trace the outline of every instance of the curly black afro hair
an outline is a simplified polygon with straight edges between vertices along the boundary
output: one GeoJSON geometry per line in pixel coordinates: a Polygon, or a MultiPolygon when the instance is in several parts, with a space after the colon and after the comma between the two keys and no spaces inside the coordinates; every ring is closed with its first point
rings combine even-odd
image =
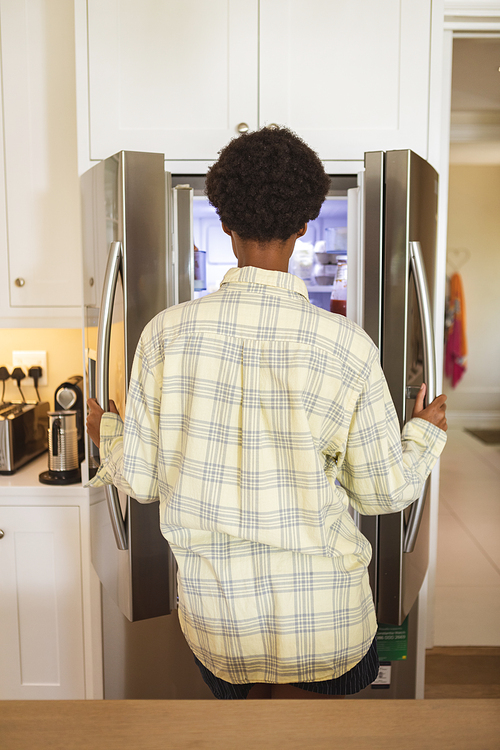
{"type": "Polygon", "coordinates": [[[274,126],[238,136],[222,149],[218,161],[209,169],[206,181],[206,195],[227,228],[237,233],[241,238],[262,241],[278,239],[284,241],[303,227],[305,223],[317,217],[328,190],[330,181],[317,154],[301,139],[287,128],[274,126]]]}

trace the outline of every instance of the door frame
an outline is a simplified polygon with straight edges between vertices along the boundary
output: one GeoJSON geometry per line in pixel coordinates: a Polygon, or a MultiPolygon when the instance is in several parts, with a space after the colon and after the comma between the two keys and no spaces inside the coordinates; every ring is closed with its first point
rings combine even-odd
{"type": "MultiPolygon", "coordinates": [[[[496,0],[445,0],[436,4],[436,12],[443,13],[439,36],[433,40],[434,59],[431,64],[429,135],[429,148],[428,159],[439,172],[438,223],[436,281],[441,284],[446,277],[446,263],[449,175],[449,162],[453,45],[454,38],[479,34],[500,35],[500,1],[496,0]]],[[[439,460],[432,472],[430,494],[431,502],[429,568],[420,596],[419,621],[419,633],[426,632],[426,649],[434,648],[434,601],[437,549],[438,512],[439,506],[439,460]]],[[[436,393],[442,392],[442,367],[438,364],[443,362],[444,352],[444,333],[445,299],[441,289],[441,294],[435,294],[434,313],[434,328],[438,368],[436,374],[436,393]]],[[[423,664],[420,670],[422,697],[425,669],[423,664]]],[[[425,649],[419,649],[419,656],[425,661],[425,649]]],[[[433,23],[433,30],[438,25],[433,23]]]]}

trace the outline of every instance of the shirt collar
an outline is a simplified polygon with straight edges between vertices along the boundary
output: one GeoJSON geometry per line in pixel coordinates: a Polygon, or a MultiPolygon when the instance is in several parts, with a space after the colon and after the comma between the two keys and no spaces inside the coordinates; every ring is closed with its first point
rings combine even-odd
{"type": "Polygon", "coordinates": [[[231,268],[225,275],[221,283],[221,286],[228,283],[253,283],[276,287],[300,294],[308,300],[309,300],[307,289],[305,283],[300,279],[292,274],[278,271],[264,269],[251,266],[247,266],[240,268],[231,268]]]}

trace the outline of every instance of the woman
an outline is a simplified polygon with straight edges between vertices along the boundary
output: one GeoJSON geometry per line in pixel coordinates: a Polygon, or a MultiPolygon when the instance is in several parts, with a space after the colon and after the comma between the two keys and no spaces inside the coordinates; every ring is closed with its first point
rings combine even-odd
{"type": "Polygon", "coordinates": [[[226,146],[207,176],[207,194],[231,240],[238,267],[227,273],[218,292],[164,311],[145,327],[135,356],[124,426],[116,413],[105,413],[90,400],[89,434],[101,447],[102,465],[92,484],[113,483],[142,502],[160,501],[160,527],[178,561],[179,621],[204,678],[217,698],[276,697],[333,697],[357,692],[372,682],[378,671],[375,638],[377,625],[367,572],[372,550],[348,513],[349,504],[364,515],[400,511],[414,501],[445,444],[445,395],[423,409],[424,386],[416,401],[413,417],[401,432],[373,342],[356,324],[310,305],[304,283],[287,272],[296,239],[304,235],[308,221],[317,217],[330,183],[318,157],[301,139],[285,128],[269,128],[239,137],[226,146]]]}

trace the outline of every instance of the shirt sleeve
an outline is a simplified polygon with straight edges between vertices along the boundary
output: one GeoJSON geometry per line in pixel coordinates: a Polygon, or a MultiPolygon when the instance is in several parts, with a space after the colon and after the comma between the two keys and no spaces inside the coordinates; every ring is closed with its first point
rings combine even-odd
{"type": "Polygon", "coordinates": [[[125,419],[123,423],[118,415],[106,412],[102,416],[100,430],[100,446],[101,464],[95,477],[89,482],[89,486],[101,486],[105,484],[113,484],[119,489],[143,503],[158,501],[158,465],[159,421],[161,397],[161,387],[157,379],[158,375],[150,365],[148,355],[148,346],[141,337],[134,359],[127,399],[125,419]]]}
{"type": "Polygon", "coordinates": [[[133,496],[133,491],[129,484],[123,478],[123,422],[118,415],[110,412],[105,412],[102,416],[100,426],[100,454],[101,462],[98,470],[93,479],[88,482],[87,487],[100,487],[106,485],[113,484],[120,490],[128,495],[133,496]]]}
{"type": "Polygon", "coordinates": [[[354,509],[365,515],[385,514],[402,510],[417,499],[427,478],[446,444],[446,433],[436,426],[420,418],[411,419],[400,433],[399,420],[380,364],[377,357],[373,362],[368,379],[355,405],[343,460],[339,461],[338,481],[345,490],[354,509]]]}

